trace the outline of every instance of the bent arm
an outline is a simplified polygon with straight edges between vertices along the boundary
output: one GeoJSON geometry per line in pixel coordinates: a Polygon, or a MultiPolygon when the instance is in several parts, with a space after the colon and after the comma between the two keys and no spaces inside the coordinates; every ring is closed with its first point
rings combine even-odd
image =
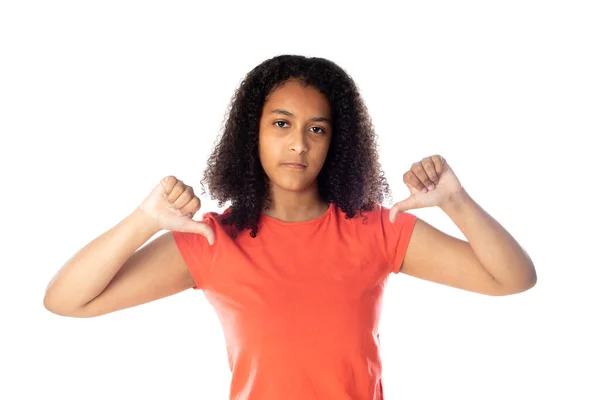
{"type": "Polygon", "coordinates": [[[449,235],[419,219],[415,225],[401,270],[405,274],[433,282],[474,292],[491,295],[507,295],[522,292],[534,286],[537,280],[535,268],[527,253],[509,233],[465,192],[461,192],[456,198],[441,207],[463,233],[467,241],[449,235]]]}
{"type": "Polygon", "coordinates": [[[66,262],[49,283],[44,298],[44,307],[57,315],[80,317],[96,316],[147,302],[185,289],[193,285],[193,281],[185,265],[169,232],[140,249],[141,246],[160,230],[143,211],[137,209],[112,228],[89,243],[66,262]]]}
{"type": "Polygon", "coordinates": [[[509,293],[517,293],[529,289],[535,285],[537,277],[534,265],[526,251],[504,227],[490,215],[463,190],[441,208],[452,220],[464,235],[477,259],[490,276],[509,293]]]}

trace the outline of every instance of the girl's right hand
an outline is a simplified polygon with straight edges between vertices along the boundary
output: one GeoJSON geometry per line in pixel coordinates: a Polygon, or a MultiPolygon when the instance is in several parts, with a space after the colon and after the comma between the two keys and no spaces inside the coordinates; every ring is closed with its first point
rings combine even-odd
{"type": "Polygon", "coordinates": [[[166,176],[160,182],[152,191],[144,201],[139,205],[139,209],[146,213],[157,225],[161,229],[184,232],[190,232],[197,233],[205,237],[211,245],[214,243],[214,233],[210,226],[206,224],[192,219],[195,214],[199,211],[201,204],[200,199],[195,195],[192,187],[185,184],[173,176],[166,176]]]}

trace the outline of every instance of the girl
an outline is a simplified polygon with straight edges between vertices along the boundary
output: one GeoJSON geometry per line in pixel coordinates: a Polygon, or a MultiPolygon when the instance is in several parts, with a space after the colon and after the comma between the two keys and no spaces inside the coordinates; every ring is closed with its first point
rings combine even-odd
{"type": "Polygon", "coordinates": [[[438,154],[415,162],[403,178],[412,195],[388,209],[381,204],[390,191],[378,161],[374,131],[356,85],[343,69],[327,59],[285,55],[266,60],[247,75],[235,94],[222,137],[210,157],[202,182],[208,185],[212,199],[232,204],[222,213],[205,213],[201,222],[192,219],[201,206],[191,187],[172,176],[165,177],[131,215],[81,249],[56,275],[47,288],[44,306],[55,314],[76,317],[92,317],[139,305],[189,289],[203,290],[222,322],[232,376],[230,399],[383,399],[378,329],[382,295],[389,274],[401,272],[430,281],[488,295],[506,295],[527,290],[537,282],[532,261],[514,239],[468,195],[444,158],[438,154]],[[468,242],[446,235],[406,210],[438,206],[457,224],[468,242]],[[140,247],[162,229],[168,230],[145,246],[140,247]]]}

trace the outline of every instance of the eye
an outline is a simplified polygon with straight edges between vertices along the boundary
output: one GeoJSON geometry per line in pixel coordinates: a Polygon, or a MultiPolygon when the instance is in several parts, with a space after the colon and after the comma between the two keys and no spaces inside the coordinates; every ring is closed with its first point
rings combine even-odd
{"type": "MultiPolygon", "coordinates": [[[[283,120],[280,120],[276,121],[272,124],[280,128],[282,128],[285,126],[277,125],[278,124],[288,124],[288,122],[283,120]]],[[[325,132],[323,128],[316,126],[311,128],[317,128],[320,132],[313,132],[317,134],[317,135],[321,135],[325,134],[325,132]]]]}
{"type": "MultiPolygon", "coordinates": [[[[275,120],[274,125],[279,123],[288,124],[286,123],[288,122],[284,121],[279,120],[281,121],[276,121],[275,120]]],[[[282,126],[277,125],[277,127],[280,127],[281,129],[282,126]]]]}

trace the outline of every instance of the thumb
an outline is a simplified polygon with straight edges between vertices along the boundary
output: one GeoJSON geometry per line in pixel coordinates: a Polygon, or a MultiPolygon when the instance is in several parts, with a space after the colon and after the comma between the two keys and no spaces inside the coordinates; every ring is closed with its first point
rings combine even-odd
{"type": "Polygon", "coordinates": [[[213,229],[207,224],[202,222],[196,221],[190,218],[191,219],[186,220],[178,230],[182,232],[187,232],[196,233],[201,235],[205,237],[210,245],[213,245],[215,241],[215,237],[213,229]]]}
{"type": "Polygon", "coordinates": [[[390,210],[389,217],[390,222],[394,222],[398,214],[405,211],[415,208],[417,208],[415,202],[415,198],[411,196],[411,197],[401,201],[394,204],[390,210]]]}

